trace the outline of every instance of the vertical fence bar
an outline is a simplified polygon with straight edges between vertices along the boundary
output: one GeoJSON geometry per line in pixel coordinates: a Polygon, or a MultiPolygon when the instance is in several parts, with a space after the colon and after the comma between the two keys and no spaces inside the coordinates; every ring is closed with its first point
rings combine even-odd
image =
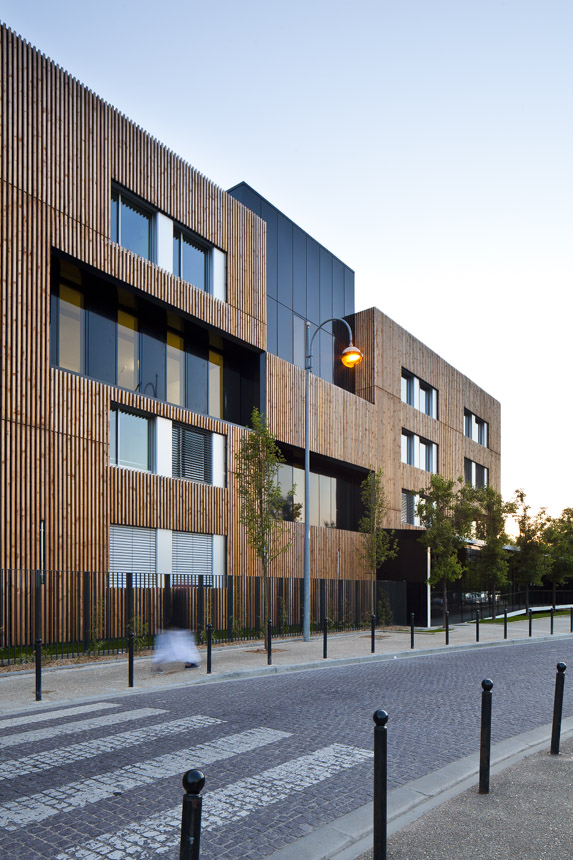
{"type": "Polygon", "coordinates": [[[410,646],[413,650],[415,646],[414,640],[415,634],[415,614],[412,612],[410,615],[410,646]]]}
{"type": "Polygon", "coordinates": [[[270,618],[267,622],[267,636],[268,640],[267,661],[267,665],[272,665],[272,621],[270,618]]]}
{"type": "Polygon", "coordinates": [[[493,682],[489,679],[483,679],[482,685],[481,722],[480,745],[479,794],[485,794],[489,793],[490,768],[491,734],[492,694],[493,682]]]}
{"type": "Polygon", "coordinates": [[[449,611],[445,611],[445,644],[449,646],[449,611]]]}
{"type": "Polygon", "coordinates": [[[383,710],[378,710],[372,715],[375,723],[374,736],[374,779],[373,820],[374,830],[373,839],[373,860],[386,860],[387,856],[387,731],[388,713],[383,710]]]}
{"type": "Polygon", "coordinates": [[[476,608],[476,642],[480,642],[480,610],[476,608]]]}
{"type": "Polygon", "coordinates": [[[90,653],[91,643],[91,599],[90,576],[89,572],[84,571],[82,575],[82,594],[83,616],[83,650],[84,654],[90,653]]]}
{"type": "Polygon", "coordinates": [[[212,636],[213,626],[210,622],[207,626],[207,674],[212,674],[212,636]]]}
{"type": "Polygon", "coordinates": [[[344,581],[339,579],[338,584],[338,626],[339,630],[343,629],[344,623],[344,581]]]}
{"type": "Polygon", "coordinates": [[[229,641],[233,642],[234,616],[234,597],[233,590],[234,588],[232,576],[227,576],[227,636],[229,641]]]}
{"type": "Polygon", "coordinates": [[[553,635],[554,633],[554,612],[553,608],[551,608],[550,615],[550,634],[553,635]]]}
{"type": "Polygon", "coordinates": [[[573,607],[571,607],[570,610],[570,632],[573,633],[573,607]]]}
{"type": "Polygon", "coordinates": [[[529,610],[529,636],[531,639],[532,635],[532,623],[533,613],[531,607],[529,610]]]}
{"type": "Polygon", "coordinates": [[[504,612],[504,640],[507,640],[508,634],[508,626],[507,609],[505,609],[504,612]]]}
{"type": "Polygon", "coordinates": [[[126,575],[125,614],[125,618],[128,654],[128,686],[133,688],[133,625],[134,605],[133,582],[133,573],[129,571],[126,575]]]}
{"type": "Polygon", "coordinates": [[[205,586],[203,575],[198,575],[198,590],[197,595],[198,599],[197,620],[197,628],[198,638],[201,638],[201,633],[205,628],[205,594],[204,590],[205,586]]]}
{"type": "Polygon", "coordinates": [[[42,574],[38,569],[35,573],[34,583],[35,585],[34,593],[35,613],[35,701],[41,701],[42,697],[42,680],[41,676],[42,670],[42,657],[41,653],[42,639],[42,574]]]}
{"type": "Polygon", "coordinates": [[[323,659],[327,659],[327,635],[328,619],[325,615],[323,621],[323,659]]]}
{"type": "Polygon", "coordinates": [[[133,689],[134,683],[134,631],[130,628],[128,632],[128,686],[133,689]]]}
{"type": "Polygon", "coordinates": [[[283,630],[283,620],[285,616],[284,586],[284,579],[282,576],[278,581],[278,604],[277,608],[278,612],[278,633],[279,637],[282,636],[283,630]]]}
{"type": "Polygon", "coordinates": [[[376,616],[373,614],[371,614],[371,653],[375,653],[375,636],[376,620],[376,616]]]}
{"type": "Polygon", "coordinates": [[[184,774],[182,781],[185,792],[182,803],[182,817],[179,860],[200,860],[200,844],[202,801],[200,793],[205,783],[205,775],[199,770],[190,770],[184,774]]]}
{"type": "Polygon", "coordinates": [[[356,581],[355,586],[355,617],[354,624],[356,629],[360,629],[361,617],[361,585],[360,581],[356,581]]]}
{"type": "Polygon", "coordinates": [[[564,685],[566,665],[563,661],[557,664],[557,670],[555,688],[553,718],[552,727],[551,746],[550,750],[551,754],[558,755],[560,747],[560,738],[564,689],[564,685]]]}

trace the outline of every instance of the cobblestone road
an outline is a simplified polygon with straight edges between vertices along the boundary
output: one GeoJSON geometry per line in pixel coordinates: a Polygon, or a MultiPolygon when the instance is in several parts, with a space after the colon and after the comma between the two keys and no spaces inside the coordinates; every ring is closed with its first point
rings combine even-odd
{"type": "MultiPolygon", "coordinates": [[[[16,860],[47,858],[54,860],[119,860],[126,858],[177,857],[182,771],[197,766],[206,773],[201,860],[261,860],[278,848],[371,799],[372,711],[383,706],[389,713],[389,783],[394,788],[478,749],[481,679],[494,679],[493,743],[551,721],[556,661],[563,660],[573,668],[573,639],[555,641],[446,653],[409,659],[331,668],[113,698],[91,703],[88,709],[67,707],[0,720],[0,856],[16,860]]],[[[573,682],[566,684],[564,716],[573,715],[573,682]]]]}

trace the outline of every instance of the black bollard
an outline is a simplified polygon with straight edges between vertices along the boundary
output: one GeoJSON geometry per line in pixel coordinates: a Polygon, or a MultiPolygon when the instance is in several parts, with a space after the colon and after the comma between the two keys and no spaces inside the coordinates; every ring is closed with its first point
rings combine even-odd
{"type": "Polygon", "coordinates": [[[508,624],[507,617],[507,609],[505,609],[504,612],[504,640],[507,640],[507,634],[508,630],[507,625],[508,624]]]}
{"type": "Polygon", "coordinates": [[[445,611],[445,644],[449,646],[449,611],[445,611]]]}
{"type": "Polygon", "coordinates": [[[532,620],[533,616],[532,609],[529,609],[529,636],[531,639],[532,635],[532,620]]]}
{"type": "Polygon", "coordinates": [[[562,712],[566,664],[560,661],[557,665],[557,671],[555,687],[554,704],[551,743],[550,753],[555,755],[559,755],[561,724],[562,712]]]}
{"type": "Polygon", "coordinates": [[[480,641],[479,635],[480,637],[480,610],[476,608],[476,642],[480,641]]]}
{"type": "Polygon", "coordinates": [[[371,614],[371,653],[375,653],[375,635],[376,619],[376,615],[371,614]]]}
{"type": "Polygon", "coordinates": [[[492,691],[493,683],[490,679],[484,679],[482,683],[481,729],[480,742],[479,792],[481,794],[485,794],[489,793],[490,762],[491,740],[492,691]]]}
{"type": "Polygon", "coordinates": [[[35,644],[35,701],[42,701],[42,665],[41,648],[42,642],[41,638],[37,638],[35,644]]]}
{"type": "Polygon", "coordinates": [[[134,632],[130,629],[128,633],[128,686],[133,689],[134,683],[134,632]]]}
{"type": "Polygon", "coordinates": [[[410,619],[410,639],[411,649],[414,649],[415,645],[414,646],[415,628],[415,614],[411,612],[410,619]]]}
{"type": "Polygon", "coordinates": [[[573,607],[571,607],[570,610],[570,632],[573,633],[573,607]]]}
{"type": "Polygon", "coordinates": [[[324,616],[323,623],[323,659],[327,659],[327,632],[328,618],[324,616]]]}
{"type": "Polygon", "coordinates": [[[179,860],[199,860],[201,823],[202,797],[199,795],[205,784],[205,776],[200,770],[190,770],[184,774],[182,781],[185,792],[182,803],[182,816],[180,846],[179,860]]]}
{"type": "Polygon", "coordinates": [[[378,710],[372,715],[375,723],[374,736],[374,779],[373,820],[374,830],[373,837],[373,860],[386,860],[387,856],[387,731],[388,713],[383,710],[378,710]]]}
{"type": "Polygon", "coordinates": [[[272,665],[272,621],[270,618],[267,622],[268,640],[267,663],[268,665],[272,665]]]}
{"type": "Polygon", "coordinates": [[[207,674],[212,674],[212,636],[213,626],[210,622],[207,626],[207,674]]]}
{"type": "Polygon", "coordinates": [[[550,612],[550,634],[553,635],[554,631],[554,612],[553,607],[550,612]]]}

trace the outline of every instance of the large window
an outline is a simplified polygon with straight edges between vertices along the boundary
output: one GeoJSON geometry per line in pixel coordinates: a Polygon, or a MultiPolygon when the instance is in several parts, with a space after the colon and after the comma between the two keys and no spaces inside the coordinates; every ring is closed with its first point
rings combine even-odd
{"type": "Polygon", "coordinates": [[[488,448],[488,423],[467,409],[464,409],[464,435],[483,446],[488,448]]]}
{"type": "Polygon", "coordinates": [[[437,390],[410,372],[403,368],[401,378],[401,400],[417,409],[427,415],[434,418],[438,418],[438,394],[437,390]]]}
{"type": "Polygon", "coordinates": [[[145,470],[151,470],[151,423],[150,418],[113,408],[110,411],[110,462],[114,465],[136,469],[145,470]]]}
{"type": "Polygon", "coordinates": [[[249,423],[252,408],[259,405],[260,355],[251,349],[236,343],[173,311],[167,311],[140,295],[68,261],[54,257],[54,279],[51,300],[50,339],[50,362],[55,366],[197,412],[245,426],[249,423]]]}
{"type": "Polygon", "coordinates": [[[437,444],[403,429],[401,437],[401,462],[433,473],[438,472],[438,448],[437,444]]]}
{"type": "Polygon", "coordinates": [[[184,478],[205,483],[212,483],[213,477],[213,447],[212,442],[213,434],[199,428],[192,428],[177,424],[173,424],[172,451],[172,477],[184,478]]]}
{"type": "Polygon", "coordinates": [[[486,467],[468,458],[464,458],[464,479],[465,483],[473,487],[481,488],[489,485],[489,469],[486,467]]]}
{"type": "MultiPolygon", "coordinates": [[[[360,495],[360,481],[364,478],[355,476],[349,469],[345,472],[341,469],[339,475],[329,475],[313,471],[309,472],[309,522],[314,526],[352,530],[358,530],[358,522],[362,514],[360,495]]],[[[304,471],[302,467],[286,463],[279,466],[278,481],[282,498],[282,516],[285,521],[305,522],[304,491],[304,471]]]]}
{"type": "Polygon", "coordinates": [[[111,239],[129,250],[149,260],[154,260],[153,245],[153,213],[130,196],[117,189],[113,189],[111,197],[111,239]]]}

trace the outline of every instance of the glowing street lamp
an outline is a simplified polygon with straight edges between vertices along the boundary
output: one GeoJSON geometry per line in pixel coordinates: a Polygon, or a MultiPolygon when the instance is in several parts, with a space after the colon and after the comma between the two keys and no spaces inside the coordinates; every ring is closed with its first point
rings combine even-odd
{"type": "Polygon", "coordinates": [[[306,642],[310,641],[310,482],[309,426],[310,422],[309,397],[310,375],[312,368],[312,350],[315,337],[324,326],[331,322],[341,322],[348,330],[349,344],[343,351],[341,355],[341,361],[347,368],[355,368],[363,359],[363,353],[353,344],[351,328],[345,320],[340,318],[331,318],[323,322],[316,330],[310,339],[310,322],[306,322],[306,344],[305,367],[306,372],[305,385],[305,483],[304,506],[305,523],[304,540],[304,569],[303,592],[303,638],[306,642]]]}

